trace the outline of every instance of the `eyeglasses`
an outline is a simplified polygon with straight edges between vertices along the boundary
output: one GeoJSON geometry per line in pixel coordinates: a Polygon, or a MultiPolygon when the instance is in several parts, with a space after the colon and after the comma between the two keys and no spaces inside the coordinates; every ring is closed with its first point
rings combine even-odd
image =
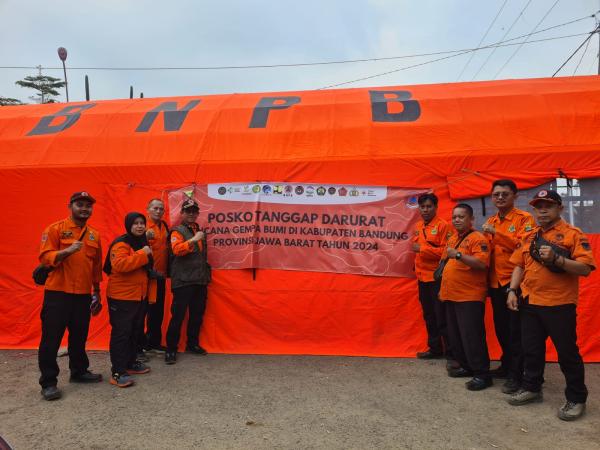
{"type": "Polygon", "coordinates": [[[512,192],[496,192],[492,194],[493,199],[494,198],[507,198],[511,196],[512,192]]]}

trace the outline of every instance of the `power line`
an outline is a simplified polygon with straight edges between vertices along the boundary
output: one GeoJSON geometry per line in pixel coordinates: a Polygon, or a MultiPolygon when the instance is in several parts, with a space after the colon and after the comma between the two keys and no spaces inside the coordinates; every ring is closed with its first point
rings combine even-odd
{"type": "MultiPolygon", "coordinates": [[[[527,4],[524,7],[503,36],[502,35],[501,41],[505,39],[515,25],[523,14],[530,4],[532,0],[528,0],[527,4]]],[[[476,78],[494,54],[496,50],[496,48],[494,48],[483,63],[475,74],[472,79],[472,82],[476,78]]]]}
{"type": "Polygon", "coordinates": [[[589,33],[588,37],[580,44],[577,48],[567,59],[554,73],[551,77],[555,77],[558,73],[583,46],[584,45],[590,40],[593,35],[600,31],[600,27],[597,27],[593,32],[589,33]]]}
{"type": "MultiPolygon", "coordinates": [[[[519,43],[501,44],[496,44],[485,46],[480,48],[467,50],[460,53],[439,58],[408,66],[403,67],[385,72],[348,81],[322,87],[317,89],[327,89],[353,83],[386,75],[409,69],[456,57],[472,52],[487,49],[494,47],[504,47],[518,45],[522,43],[518,42],[519,43]]],[[[591,33],[580,33],[576,34],[540,39],[528,41],[527,44],[531,44],[541,42],[563,39],[586,35],[591,33]]]]}
{"type": "Polygon", "coordinates": [[[586,44],[584,50],[578,63],[573,72],[573,76],[575,76],[577,71],[587,52],[591,39],[589,39],[586,44]]]}
{"type": "MultiPolygon", "coordinates": [[[[585,16],[524,35],[490,44],[482,47],[414,54],[388,57],[369,58],[345,60],[322,61],[299,63],[277,64],[245,65],[215,66],[188,66],[172,67],[168,66],[156,67],[69,67],[68,70],[75,70],[138,71],[171,70],[225,70],[248,69],[276,68],[283,67],[295,67],[342,64],[381,61],[402,59],[458,53],[464,53],[477,50],[495,48],[497,44],[514,41],[525,37],[570,25],[590,18],[594,18],[600,11],[585,16]]],[[[20,66],[0,66],[0,69],[37,69],[40,67],[44,70],[62,70],[62,67],[20,66]]]]}
{"type": "MultiPolygon", "coordinates": [[[[489,32],[502,12],[508,1],[509,0],[504,0],[504,1],[500,8],[497,12],[494,18],[481,39],[477,45],[479,48],[483,43],[489,32]]],[[[473,52],[461,71],[456,80],[459,81],[468,66],[471,62],[475,54],[474,52],[473,52]]]]}
{"type": "MultiPolygon", "coordinates": [[[[493,78],[494,80],[499,75],[515,56],[520,50],[527,40],[527,39],[519,46],[518,46],[508,59],[496,73],[493,78]]],[[[531,32],[535,32],[536,30],[543,22],[559,2],[561,0],[556,0],[538,23],[535,26],[531,32]]]]}

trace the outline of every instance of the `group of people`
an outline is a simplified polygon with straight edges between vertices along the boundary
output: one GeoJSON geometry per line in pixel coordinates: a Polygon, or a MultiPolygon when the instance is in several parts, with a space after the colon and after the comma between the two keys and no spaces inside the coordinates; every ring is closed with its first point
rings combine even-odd
{"type": "Polygon", "coordinates": [[[557,351],[559,365],[566,379],[565,402],[558,410],[558,418],[573,421],[584,413],[588,393],[584,380],[584,365],[576,341],[576,308],[578,297],[578,277],[588,275],[596,267],[588,239],[582,231],[564,221],[560,216],[563,210],[562,197],[554,190],[539,190],[530,202],[534,215],[516,208],[517,186],[512,180],[494,180],[491,190],[491,199],[498,212],[487,219],[479,231],[474,228],[474,212],[469,204],[459,203],[454,206],[450,225],[437,215],[438,199],[434,193],[423,194],[417,199],[422,220],[415,227],[412,248],[415,253],[415,270],[418,282],[418,290],[428,337],[428,350],[416,354],[419,359],[447,358],[446,369],[449,377],[468,377],[466,389],[476,391],[485,389],[493,384],[493,378],[504,378],[502,392],[510,395],[507,400],[510,405],[518,406],[541,401],[547,337],[550,337],[557,351]],[[485,301],[490,296],[495,332],[502,351],[499,367],[491,370],[484,323],[485,301]]]}
{"type": "Polygon", "coordinates": [[[101,311],[100,285],[103,271],[108,277],[106,293],[111,328],[110,345],[111,375],[110,383],[119,387],[128,387],[134,384],[133,376],[149,373],[147,352],[164,353],[166,364],[176,364],[181,328],[186,314],[189,310],[186,351],[203,356],[207,352],[199,344],[199,336],[207,301],[207,286],[210,281],[210,267],[207,261],[207,248],[205,236],[196,222],[199,214],[199,205],[192,199],[185,200],[181,209],[181,224],[170,230],[163,218],[165,208],[162,199],[153,199],[147,204],[147,213],[129,212],[124,219],[125,233],[112,242],[103,263],[100,233],[88,223],[96,200],[87,192],[76,192],[69,199],[70,216],[47,227],[42,235],[39,257],[42,266],[47,272],[41,316],[42,332],[38,355],[41,391],[44,400],[54,400],[62,397],[57,385],[59,370],[56,358],[64,333],[68,330],[68,351],[71,382],[94,383],[102,381],[102,376],[89,370],[89,362],[85,349],[91,315],[96,315],[101,311]],[[170,277],[173,297],[165,347],[161,346],[167,276],[170,277]]]}
{"type": "MultiPolygon", "coordinates": [[[[562,197],[553,190],[540,190],[531,201],[535,217],[516,208],[517,186],[512,180],[497,180],[492,184],[491,199],[498,211],[484,223],[480,231],[475,230],[473,208],[464,202],[453,207],[451,225],[437,216],[438,198],[432,192],[417,198],[422,219],[416,226],[412,245],[419,295],[428,336],[428,349],[416,355],[422,359],[447,358],[446,369],[450,377],[469,377],[465,388],[476,391],[492,386],[492,378],[506,378],[502,388],[512,406],[541,401],[547,337],[551,338],[557,350],[559,363],[566,380],[566,402],[557,413],[562,420],[574,420],[583,414],[587,397],[583,363],[576,341],[576,310],[579,276],[587,276],[596,266],[585,234],[561,219],[562,197]],[[495,330],[502,352],[500,366],[491,371],[484,321],[485,299],[491,297],[495,330]]],[[[90,372],[85,347],[91,315],[101,311],[100,286],[103,270],[108,276],[107,299],[111,328],[110,345],[111,383],[119,388],[134,385],[133,375],[149,373],[145,352],[165,353],[165,364],[176,363],[181,328],[185,315],[189,310],[186,351],[201,355],[207,353],[198,343],[211,276],[205,236],[197,223],[200,208],[193,199],[186,200],[181,207],[181,224],[170,230],[164,219],[164,203],[159,199],[149,200],[146,214],[131,212],[125,216],[125,233],[111,243],[103,263],[100,233],[88,223],[96,200],[87,192],[76,192],[69,200],[70,217],[48,226],[43,233],[39,256],[41,264],[48,269],[41,315],[42,333],[39,351],[41,395],[48,400],[60,398],[61,393],[57,386],[58,367],[56,358],[65,330],[69,330],[68,347],[71,382],[93,383],[102,381],[102,375],[90,372]],[[165,347],[161,346],[167,276],[171,279],[173,297],[165,347]]]]}

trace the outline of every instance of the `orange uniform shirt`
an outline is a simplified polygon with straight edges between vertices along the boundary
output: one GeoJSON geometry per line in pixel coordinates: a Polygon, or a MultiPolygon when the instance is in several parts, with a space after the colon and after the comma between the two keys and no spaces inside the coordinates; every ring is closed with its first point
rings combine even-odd
{"type": "MultiPolygon", "coordinates": [[[[440,289],[439,298],[444,301],[448,300],[457,302],[466,301],[484,301],[487,294],[487,270],[474,270],[459,260],[453,259],[449,259],[444,270],[440,289]]],[[[475,257],[489,266],[490,254],[490,246],[487,238],[481,233],[477,231],[472,231],[459,245],[458,250],[464,255],[469,255],[475,257]]],[[[453,233],[447,244],[447,247],[454,247],[460,238],[457,233],[453,233]]],[[[447,252],[446,249],[441,258],[447,258],[447,252]]]]}
{"type": "Polygon", "coordinates": [[[154,223],[150,217],[147,217],[147,230],[152,230],[154,233],[154,237],[148,240],[153,252],[154,265],[154,269],[166,275],[167,268],[168,254],[167,240],[168,232],[167,228],[162,221],[158,224],[154,223]]]}
{"type": "MultiPolygon", "coordinates": [[[[182,256],[186,255],[190,253],[194,250],[194,243],[186,240],[180,232],[174,230],[171,234],[171,245],[172,251],[175,256],[182,256]]],[[[199,230],[199,226],[194,223],[191,228],[192,228],[194,234],[199,230]]],[[[200,252],[202,249],[202,239],[196,243],[200,252]]]]}
{"type": "Polygon", "coordinates": [[[110,259],[112,267],[111,273],[109,277],[107,289],[107,297],[117,300],[123,300],[140,301],[146,298],[148,294],[148,278],[146,269],[144,267],[148,262],[148,257],[142,249],[135,251],[126,242],[119,242],[112,246],[110,252],[110,259]]]}
{"type": "MultiPolygon", "coordinates": [[[[528,298],[529,304],[543,306],[555,306],[565,304],[577,304],[579,283],[577,275],[565,273],[553,273],[541,264],[533,259],[529,252],[531,243],[540,227],[536,227],[524,240],[522,246],[514,252],[511,258],[511,262],[524,269],[524,276],[521,286],[523,296],[528,298]]],[[[551,243],[569,250],[571,254],[571,259],[584,263],[595,269],[595,264],[591,248],[588,239],[582,231],[561,219],[551,228],[543,232],[541,236],[551,243]]]]}
{"type": "Polygon", "coordinates": [[[503,218],[499,217],[499,213],[487,219],[486,223],[495,227],[495,235],[483,233],[490,241],[492,254],[490,268],[490,286],[495,288],[509,284],[511,279],[514,264],[510,262],[510,258],[513,253],[520,245],[523,238],[533,229],[535,225],[533,217],[527,212],[514,208],[503,218]]]}
{"type": "Polygon", "coordinates": [[[79,238],[83,230],[70,217],[50,225],[44,230],[40,246],[39,259],[42,264],[56,268],[49,275],[44,289],[75,294],[91,294],[93,285],[99,283],[102,279],[102,255],[100,235],[96,229],[88,225],[81,250],[56,263],[56,257],[57,253],[67,248],[79,238]]]}
{"type": "Polygon", "coordinates": [[[429,282],[434,281],[433,273],[438,266],[443,252],[445,250],[448,239],[451,236],[452,232],[447,222],[441,219],[436,216],[426,225],[422,219],[417,224],[414,233],[413,242],[420,244],[420,250],[415,257],[415,273],[418,280],[424,282],[429,282]]]}

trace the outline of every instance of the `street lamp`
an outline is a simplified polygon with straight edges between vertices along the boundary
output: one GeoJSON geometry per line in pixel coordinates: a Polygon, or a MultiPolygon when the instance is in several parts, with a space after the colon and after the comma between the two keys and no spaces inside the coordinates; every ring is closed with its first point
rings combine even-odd
{"type": "Polygon", "coordinates": [[[66,99],[68,103],[69,101],[68,86],[66,70],[65,62],[67,57],[67,50],[63,47],[59,47],[57,51],[59,57],[62,62],[63,67],[65,84],[66,94],[66,99]]]}

